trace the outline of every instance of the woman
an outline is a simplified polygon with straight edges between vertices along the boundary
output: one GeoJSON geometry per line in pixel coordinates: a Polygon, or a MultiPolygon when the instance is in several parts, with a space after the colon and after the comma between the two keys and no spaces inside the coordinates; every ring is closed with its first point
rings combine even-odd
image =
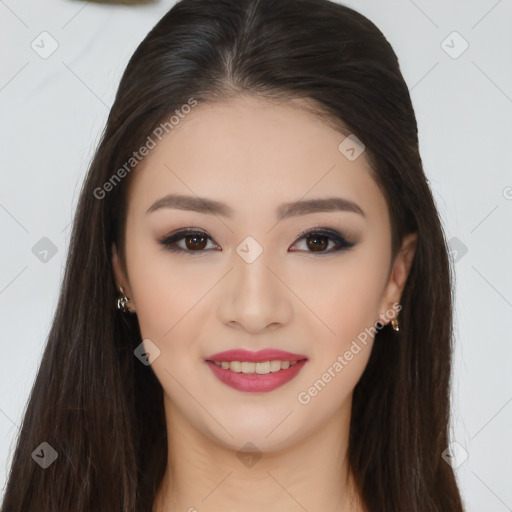
{"type": "Polygon", "coordinates": [[[374,24],[352,9],[324,0],[182,0],[165,15],[135,51],[124,74],[102,138],[81,191],[59,303],[41,365],[28,404],[10,472],[2,512],[51,511],[222,511],[296,510],[457,512],[464,510],[452,468],[440,456],[447,447],[452,340],[451,277],[444,235],[419,156],[416,119],[394,50],[374,24]]]}

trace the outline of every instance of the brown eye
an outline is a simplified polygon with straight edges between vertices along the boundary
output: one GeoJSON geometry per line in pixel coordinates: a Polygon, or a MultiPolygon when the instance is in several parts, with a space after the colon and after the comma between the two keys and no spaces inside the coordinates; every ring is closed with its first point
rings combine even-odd
{"type": "Polygon", "coordinates": [[[197,253],[199,254],[207,251],[206,247],[210,238],[205,232],[192,230],[184,230],[166,237],[158,242],[166,249],[173,252],[184,253],[197,253]]]}
{"type": "MultiPolygon", "coordinates": [[[[315,229],[300,233],[295,244],[304,241],[305,243],[305,252],[320,254],[327,254],[354,247],[356,244],[347,241],[341,234],[336,231],[324,228],[320,229],[315,229]],[[335,245],[328,250],[327,249],[330,241],[335,245]]],[[[301,252],[296,249],[292,249],[292,252],[301,252]]]]}
{"type": "Polygon", "coordinates": [[[308,248],[315,252],[318,251],[322,251],[328,247],[329,243],[329,238],[323,235],[317,236],[319,235],[311,235],[306,237],[307,243],[308,248]]]}
{"type": "Polygon", "coordinates": [[[207,244],[207,237],[200,235],[189,235],[182,238],[186,241],[185,244],[187,248],[187,249],[194,250],[200,250],[204,249],[207,244]]]}

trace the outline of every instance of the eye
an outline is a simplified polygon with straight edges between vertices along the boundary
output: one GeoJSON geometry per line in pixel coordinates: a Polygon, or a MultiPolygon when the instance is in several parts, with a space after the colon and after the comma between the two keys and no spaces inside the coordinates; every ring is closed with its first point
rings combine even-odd
{"type": "Polygon", "coordinates": [[[165,249],[174,252],[187,252],[191,253],[195,252],[197,253],[204,252],[208,240],[212,238],[205,232],[198,230],[189,230],[180,231],[162,239],[159,242],[165,249]],[[184,245],[179,246],[178,242],[184,240],[184,245]]]}
{"type": "MultiPolygon", "coordinates": [[[[315,228],[310,230],[301,232],[298,236],[297,242],[304,240],[305,242],[306,252],[321,254],[326,254],[354,247],[356,244],[348,241],[337,231],[327,228],[315,228]],[[330,250],[325,250],[329,246],[329,242],[333,242],[335,246],[330,248],[330,250]]],[[[298,251],[292,248],[292,252],[296,252],[298,251]]]]}
{"type": "MultiPolygon", "coordinates": [[[[304,240],[305,242],[305,249],[291,249],[291,252],[309,252],[319,254],[326,254],[354,247],[357,244],[347,241],[338,231],[327,228],[315,228],[300,233],[294,245],[304,240]],[[333,243],[334,247],[329,247],[329,243],[333,243]]],[[[159,243],[167,250],[179,253],[200,253],[205,252],[209,240],[213,240],[205,231],[188,229],[177,232],[160,240],[159,243]]]]}

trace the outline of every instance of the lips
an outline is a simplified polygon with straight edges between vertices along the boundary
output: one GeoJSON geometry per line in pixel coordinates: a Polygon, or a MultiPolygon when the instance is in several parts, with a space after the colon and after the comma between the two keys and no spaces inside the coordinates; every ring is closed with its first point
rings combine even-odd
{"type": "Polygon", "coordinates": [[[308,358],[304,355],[273,349],[266,349],[256,352],[252,352],[242,349],[236,349],[214,354],[205,358],[206,363],[217,379],[226,385],[239,391],[248,392],[269,392],[287,383],[295,377],[306,363],[308,358]],[[253,366],[257,363],[264,363],[270,361],[295,362],[289,366],[284,362],[281,369],[267,373],[259,374],[257,370],[255,373],[244,373],[244,366],[253,366]],[[239,371],[219,366],[218,363],[230,363],[229,366],[236,365],[239,371]],[[242,363],[242,369],[240,372],[239,364],[233,362],[242,363]]]}
{"type": "Polygon", "coordinates": [[[226,362],[237,361],[253,362],[255,363],[275,360],[284,361],[299,361],[307,358],[307,356],[275,349],[266,349],[255,352],[248,351],[244,349],[234,349],[214,354],[205,358],[206,361],[219,362],[228,361],[226,362]]]}

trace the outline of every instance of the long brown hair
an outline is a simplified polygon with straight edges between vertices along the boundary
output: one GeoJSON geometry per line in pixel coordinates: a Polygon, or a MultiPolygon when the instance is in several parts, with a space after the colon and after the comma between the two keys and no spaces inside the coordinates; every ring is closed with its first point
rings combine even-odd
{"type": "Polygon", "coordinates": [[[449,403],[452,348],[452,276],[443,229],[421,163],[414,110],[395,53],[379,29],[365,17],[350,8],[325,0],[181,0],[166,14],[141,43],[127,65],[99,145],[81,189],[60,296],[42,360],[26,407],[0,512],[150,512],[168,462],[162,387],[151,369],[134,357],[134,348],[142,342],[136,315],[124,315],[115,309],[116,291],[111,263],[111,245],[115,241],[124,267],[124,235],[127,185],[134,171],[125,165],[159,125],[193,97],[197,103],[219,101],[242,93],[277,99],[306,98],[318,106],[318,115],[349,128],[365,145],[375,179],[387,200],[391,219],[393,257],[405,233],[418,232],[417,250],[403,294],[398,340],[388,326],[378,331],[368,365],[354,391],[349,450],[350,465],[367,509],[372,512],[461,512],[463,507],[452,468],[440,455],[448,447],[449,403]],[[59,456],[46,470],[36,463],[31,454],[45,441],[59,456]],[[127,171],[122,180],[112,181],[113,174],[122,167],[127,171]]]}

